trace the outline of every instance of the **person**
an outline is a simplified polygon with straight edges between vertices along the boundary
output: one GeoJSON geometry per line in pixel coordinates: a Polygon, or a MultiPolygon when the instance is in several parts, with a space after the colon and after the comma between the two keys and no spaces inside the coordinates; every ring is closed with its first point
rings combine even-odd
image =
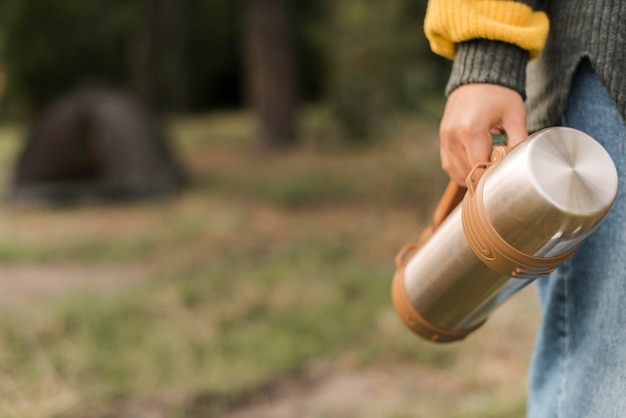
{"type": "MultiPolygon", "coordinates": [[[[440,150],[442,166],[452,179],[461,184],[474,164],[488,160],[494,134],[505,135],[508,145],[514,146],[526,138],[529,133],[549,126],[564,125],[578,129],[592,136],[605,147],[615,162],[621,185],[626,183],[626,2],[605,0],[454,0],[429,0],[424,31],[434,52],[454,60],[446,91],[447,100],[440,126],[440,150]]],[[[531,360],[528,388],[527,416],[531,418],[626,417],[626,245],[626,199],[622,185],[613,208],[603,223],[571,259],[549,276],[536,280],[542,316],[531,360]]]]}

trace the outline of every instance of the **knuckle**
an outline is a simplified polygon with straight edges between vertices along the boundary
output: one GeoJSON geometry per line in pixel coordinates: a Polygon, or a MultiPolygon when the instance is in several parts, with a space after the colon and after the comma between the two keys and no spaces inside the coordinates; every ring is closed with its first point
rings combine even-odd
{"type": "Polygon", "coordinates": [[[466,121],[461,120],[453,124],[444,124],[440,125],[439,131],[440,139],[451,142],[460,141],[466,138],[474,137],[478,135],[479,131],[476,126],[476,124],[466,121]]]}
{"type": "Polygon", "coordinates": [[[458,135],[463,138],[470,138],[475,136],[479,133],[476,127],[476,124],[466,121],[460,121],[457,127],[457,135],[458,135]]]}

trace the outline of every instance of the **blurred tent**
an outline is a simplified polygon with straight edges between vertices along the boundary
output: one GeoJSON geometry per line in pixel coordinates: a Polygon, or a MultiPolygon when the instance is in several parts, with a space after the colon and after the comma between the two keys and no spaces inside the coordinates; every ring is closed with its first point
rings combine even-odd
{"type": "Polygon", "coordinates": [[[118,200],[165,197],[176,193],[184,184],[184,175],[181,167],[176,160],[165,136],[150,113],[131,96],[124,91],[102,86],[90,86],[78,88],[59,99],[43,112],[30,133],[17,165],[10,200],[57,204],[67,204],[90,200],[118,200]]]}

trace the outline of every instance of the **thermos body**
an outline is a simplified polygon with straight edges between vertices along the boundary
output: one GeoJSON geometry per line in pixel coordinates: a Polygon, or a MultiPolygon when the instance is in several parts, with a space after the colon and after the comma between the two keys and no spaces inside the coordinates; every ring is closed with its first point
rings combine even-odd
{"type": "Polygon", "coordinates": [[[538,132],[511,150],[498,162],[486,167],[479,178],[468,180],[469,190],[462,204],[454,209],[421,247],[410,247],[400,258],[393,287],[394,304],[403,321],[418,334],[428,339],[441,342],[461,339],[481,325],[492,311],[516,292],[540,275],[546,274],[571,255],[582,241],[592,233],[609,211],[616,197],[618,185],[616,169],[610,157],[601,145],[588,135],[570,128],[556,127],[538,132]]]}

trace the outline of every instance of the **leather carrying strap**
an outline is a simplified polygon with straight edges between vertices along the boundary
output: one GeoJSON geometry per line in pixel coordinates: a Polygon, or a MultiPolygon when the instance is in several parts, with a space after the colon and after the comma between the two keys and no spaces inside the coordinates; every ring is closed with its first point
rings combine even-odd
{"type": "Polygon", "coordinates": [[[427,339],[438,342],[449,342],[461,340],[482,325],[484,321],[469,328],[461,329],[443,329],[423,317],[412,304],[407,295],[404,280],[404,273],[407,262],[413,257],[453,210],[462,202],[462,221],[464,233],[469,246],[476,255],[487,267],[504,275],[525,279],[529,279],[549,273],[573,254],[577,247],[558,257],[546,258],[530,256],[517,250],[504,241],[494,229],[486,215],[482,195],[486,171],[502,160],[508,151],[507,147],[497,146],[492,152],[490,163],[478,164],[466,179],[467,189],[459,186],[454,181],[449,183],[435,210],[433,217],[433,224],[423,231],[417,244],[407,244],[400,250],[395,259],[396,269],[392,286],[392,299],[396,312],[405,324],[417,334],[427,339]]]}
{"type": "MultiPolygon", "coordinates": [[[[404,281],[404,273],[406,264],[412,257],[437,229],[447,217],[464,199],[467,189],[460,186],[454,181],[450,181],[435,209],[433,216],[433,223],[420,234],[418,243],[408,243],[398,253],[395,259],[396,269],[392,286],[392,300],[397,313],[404,323],[415,333],[429,340],[439,342],[449,342],[461,340],[482,325],[484,321],[472,327],[463,329],[444,329],[423,318],[411,303],[406,292],[404,281]]],[[[501,159],[504,155],[504,150],[494,151],[503,147],[497,147],[492,153],[492,161],[501,159]]]]}
{"type": "Polygon", "coordinates": [[[410,256],[416,252],[430,237],[447,217],[463,200],[467,189],[458,185],[455,181],[450,181],[438,203],[434,211],[433,218],[433,223],[421,231],[417,243],[408,243],[398,252],[395,258],[396,269],[403,269],[410,256]]]}
{"type": "Polygon", "coordinates": [[[458,185],[455,181],[450,181],[445,190],[440,200],[435,209],[433,216],[433,223],[422,231],[419,237],[418,246],[420,246],[424,244],[447,217],[462,201],[467,189],[458,185]]]}
{"type": "Polygon", "coordinates": [[[497,146],[493,149],[489,163],[479,163],[472,170],[466,180],[466,188],[459,186],[455,181],[450,181],[434,211],[433,223],[422,231],[417,244],[408,244],[400,250],[395,260],[397,269],[403,269],[409,258],[407,254],[413,254],[425,243],[457,205],[462,203],[462,220],[464,232],[468,244],[477,257],[492,270],[508,276],[523,279],[533,278],[550,273],[574,254],[577,250],[578,246],[556,257],[537,257],[523,253],[510,245],[498,234],[489,221],[485,212],[482,192],[484,184],[485,172],[491,167],[499,163],[506,155],[510,149],[504,146],[497,146]]]}
{"type": "MultiPolygon", "coordinates": [[[[418,247],[424,244],[453,210],[462,202],[468,189],[451,180],[448,184],[434,211],[433,218],[433,223],[422,231],[419,237],[418,243],[418,247]]],[[[490,163],[484,164],[478,164],[472,171],[466,180],[466,184],[473,184],[473,180],[478,168],[497,163],[505,157],[510,148],[505,146],[495,146],[492,151],[490,158],[490,163]]],[[[401,250],[400,253],[405,252],[401,250]]]]}

